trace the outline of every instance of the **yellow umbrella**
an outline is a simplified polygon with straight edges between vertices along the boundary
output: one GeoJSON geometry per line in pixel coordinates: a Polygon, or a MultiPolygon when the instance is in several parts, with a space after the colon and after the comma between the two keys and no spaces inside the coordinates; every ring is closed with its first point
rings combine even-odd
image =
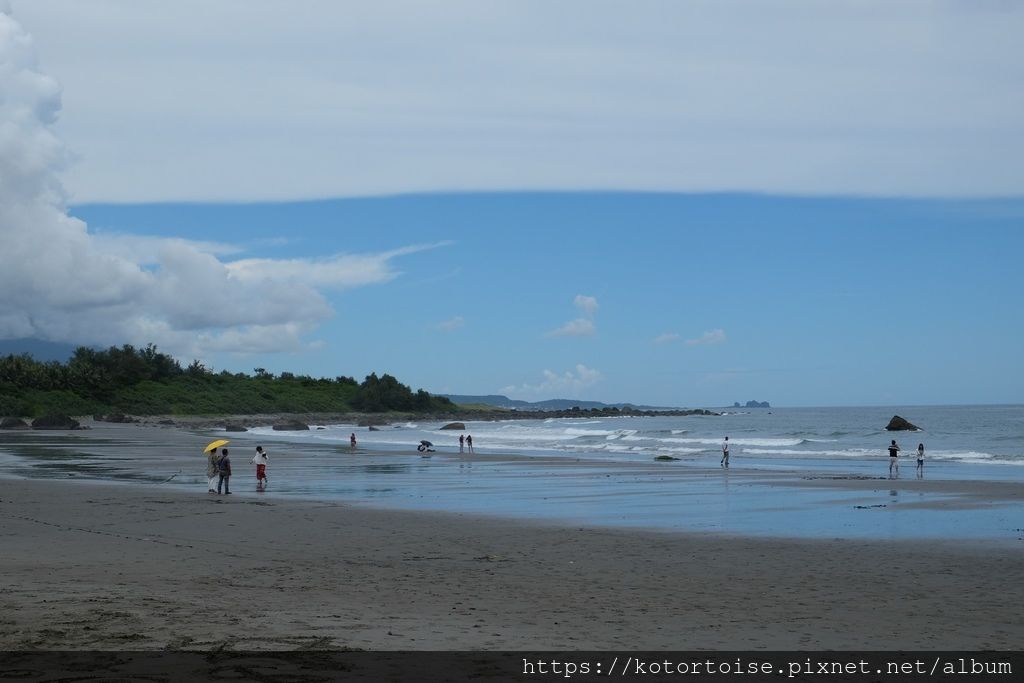
{"type": "Polygon", "coordinates": [[[207,453],[227,444],[230,443],[229,440],[222,440],[224,439],[214,441],[207,445],[203,452],[207,453]]]}

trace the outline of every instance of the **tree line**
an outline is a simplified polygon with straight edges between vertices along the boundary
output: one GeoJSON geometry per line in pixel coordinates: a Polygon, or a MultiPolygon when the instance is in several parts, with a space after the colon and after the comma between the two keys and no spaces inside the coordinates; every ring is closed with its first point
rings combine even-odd
{"type": "Polygon", "coordinates": [[[140,349],[128,344],[103,350],[79,346],[67,362],[38,361],[28,354],[0,356],[0,416],[32,417],[56,412],[74,415],[116,412],[140,415],[167,414],[251,414],[286,412],[388,412],[442,412],[455,407],[447,398],[432,395],[421,389],[415,392],[391,375],[369,374],[361,384],[352,377],[318,378],[286,372],[276,375],[258,367],[251,376],[245,373],[215,372],[197,360],[185,367],[152,344],[140,349]]]}

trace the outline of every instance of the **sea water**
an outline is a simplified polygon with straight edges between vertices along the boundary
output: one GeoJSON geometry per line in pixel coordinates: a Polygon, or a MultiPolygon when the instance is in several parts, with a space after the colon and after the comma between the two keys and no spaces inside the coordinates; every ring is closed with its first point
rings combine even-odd
{"type": "Polygon", "coordinates": [[[0,476],[46,478],[187,490],[206,497],[204,445],[215,438],[231,438],[233,500],[304,498],[394,509],[430,510],[579,525],[798,537],[996,541],[1018,546],[1024,537],[1024,500],[1004,488],[1024,485],[1024,406],[955,406],[939,407],[736,409],[712,416],[594,417],[465,422],[465,430],[442,430],[440,421],[394,422],[374,430],[349,424],[313,425],[309,431],[277,432],[266,426],[228,435],[219,429],[185,431],[160,429],[98,423],[88,432],[0,432],[0,476]],[[988,501],[929,484],[937,480],[998,482],[1003,494],[988,501]],[[269,489],[257,492],[253,466],[247,462],[258,443],[270,452],[269,489]],[[888,443],[895,438],[904,451],[899,484],[888,481],[888,443]],[[888,432],[883,428],[896,413],[922,428],[916,432],[888,432]],[[924,481],[916,481],[914,452],[919,442],[926,446],[924,481]],[[458,435],[472,433],[478,458],[459,454],[458,435]],[[727,435],[731,444],[731,469],[719,468],[721,442],[727,435]],[[434,453],[417,452],[420,439],[434,443],[434,453]],[[825,485],[831,480],[854,480],[855,486],[825,485]],[[358,449],[349,449],[350,433],[356,432],[358,449]]]}
{"type": "MultiPolygon", "coordinates": [[[[925,444],[925,461],[1024,466],[1024,406],[1002,405],[994,406],[958,406],[726,409],[714,416],[593,417],[467,422],[465,430],[442,430],[443,422],[396,422],[378,427],[376,432],[350,424],[316,426],[309,432],[291,433],[287,438],[346,444],[354,431],[360,444],[371,448],[412,449],[422,440],[430,441],[437,450],[457,452],[459,435],[472,434],[475,451],[607,459],[628,462],[648,461],[657,456],[677,457],[681,463],[707,464],[720,458],[723,438],[729,436],[731,460],[755,463],[763,467],[784,467],[798,460],[801,466],[833,467],[887,457],[890,440],[896,438],[904,456],[912,460],[919,444],[925,444]],[[920,428],[919,432],[889,432],[884,429],[891,417],[898,414],[920,428]]],[[[268,426],[250,430],[269,439],[281,435],[268,426]]]]}

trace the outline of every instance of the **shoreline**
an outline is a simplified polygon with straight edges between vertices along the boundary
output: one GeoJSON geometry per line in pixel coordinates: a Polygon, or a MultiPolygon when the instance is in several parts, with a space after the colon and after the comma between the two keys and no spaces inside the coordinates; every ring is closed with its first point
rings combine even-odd
{"type": "Polygon", "coordinates": [[[593,458],[487,452],[470,455],[439,451],[426,458],[412,448],[386,449],[360,447],[354,454],[347,445],[287,434],[224,434],[218,430],[97,423],[93,429],[67,432],[0,432],[0,478],[30,480],[109,481],[153,490],[172,489],[191,495],[205,495],[205,460],[197,455],[211,438],[230,436],[235,472],[232,485],[236,498],[319,502],[391,510],[447,512],[567,526],[679,533],[708,533],[735,537],[880,539],[979,542],[1014,548],[1022,544],[1021,514],[1024,510],[1024,481],[1005,480],[985,468],[934,464],[927,479],[887,479],[878,464],[870,461],[806,469],[797,461],[761,467],[740,460],[728,471],[701,462],[622,461],[593,458]],[[257,492],[248,457],[256,443],[269,448],[271,485],[266,492],[257,492]]]}
{"type": "Polygon", "coordinates": [[[1,571],[8,583],[0,592],[0,646],[6,649],[256,650],[305,649],[439,650],[594,649],[639,647],[650,650],[711,649],[1017,649],[1024,633],[1017,607],[1023,597],[1023,549],[952,543],[779,539],[573,527],[448,513],[382,510],[341,503],[197,495],[176,491],[28,479],[0,493],[1,571]]]}

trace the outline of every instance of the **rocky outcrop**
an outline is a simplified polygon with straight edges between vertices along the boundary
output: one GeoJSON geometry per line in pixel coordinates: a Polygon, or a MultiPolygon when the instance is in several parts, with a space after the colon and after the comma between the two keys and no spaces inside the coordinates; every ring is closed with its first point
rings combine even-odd
{"type": "Polygon", "coordinates": [[[138,421],[134,418],[120,413],[112,413],[107,415],[94,415],[93,418],[95,422],[122,423],[134,423],[138,421]]]}
{"type": "Polygon", "coordinates": [[[81,423],[65,415],[48,415],[33,420],[32,424],[32,428],[36,430],[71,430],[78,429],[81,423]]]}
{"type": "Polygon", "coordinates": [[[228,432],[246,432],[247,428],[241,424],[235,423],[226,423],[224,426],[224,430],[228,432]]]}
{"type": "Polygon", "coordinates": [[[368,427],[368,431],[382,431],[377,427],[372,425],[368,427]]]}
{"type": "Polygon", "coordinates": [[[920,428],[901,417],[897,415],[894,415],[889,422],[885,429],[888,431],[921,431],[920,428]]]}
{"type": "Polygon", "coordinates": [[[461,422],[452,422],[440,427],[440,430],[465,430],[465,424],[461,422]]]}
{"type": "Polygon", "coordinates": [[[0,420],[0,430],[26,430],[31,429],[30,425],[20,418],[7,417],[0,420]]]}
{"type": "Polygon", "coordinates": [[[280,422],[273,425],[272,428],[275,431],[307,431],[311,428],[306,424],[298,420],[293,419],[280,422]]]}

